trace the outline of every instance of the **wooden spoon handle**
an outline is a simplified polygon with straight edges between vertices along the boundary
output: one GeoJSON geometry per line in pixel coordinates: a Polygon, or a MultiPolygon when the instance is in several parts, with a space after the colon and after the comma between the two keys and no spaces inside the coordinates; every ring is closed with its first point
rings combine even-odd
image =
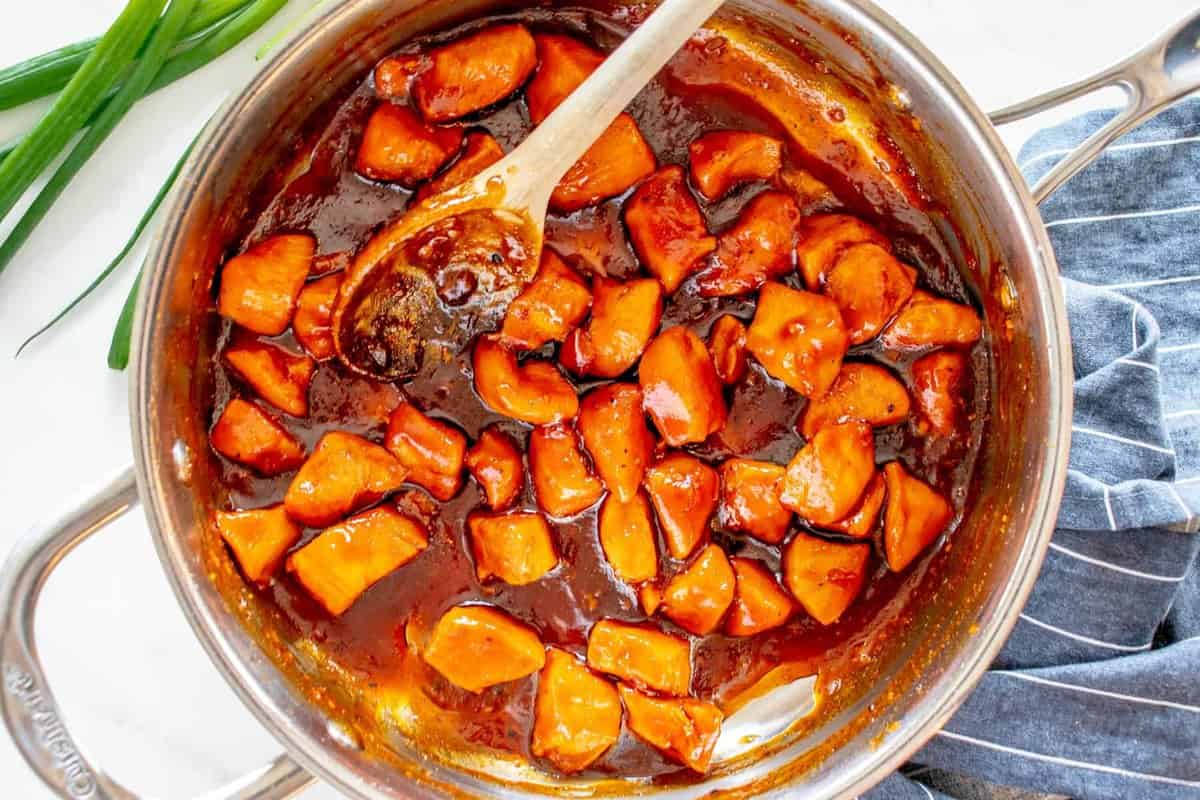
{"type": "Polygon", "coordinates": [[[701,26],[723,5],[724,0],[664,0],[657,9],[505,160],[506,206],[510,208],[526,207],[535,218],[543,214],[554,186],[603,133],[613,121],[701,26]]]}

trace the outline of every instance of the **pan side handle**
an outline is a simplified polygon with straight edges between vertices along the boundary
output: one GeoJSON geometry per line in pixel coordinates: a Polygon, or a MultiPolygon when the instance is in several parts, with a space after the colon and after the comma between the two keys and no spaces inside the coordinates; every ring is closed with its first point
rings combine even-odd
{"type": "Polygon", "coordinates": [[[1023,119],[1108,87],[1118,87],[1125,91],[1127,103],[1120,113],[1065,157],[1035,184],[1032,191],[1035,201],[1040,204],[1118,139],[1169,106],[1200,89],[1200,11],[1181,21],[1132,56],[1088,78],[999,110],[990,115],[992,122],[999,125],[1023,119]]]}
{"type": "MultiPolygon", "coordinates": [[[[138,796],[93,765],[74,741],[45,678],[34,641],[34,623],[38,596],[49,574],[73,548],[139,503],[133,468],[128,466],[96,493],[78,503],[57,519],[32,530],[14,547],[0,571],[0,712],[11,736],[27,762],[52,791],[65,800],[140,800],[138,796]]],[[[202,800],[281,800],[295,795],[312,781],[312,777],[284,754],[269,764],[223,788],[204,795],[202,800]]]]}

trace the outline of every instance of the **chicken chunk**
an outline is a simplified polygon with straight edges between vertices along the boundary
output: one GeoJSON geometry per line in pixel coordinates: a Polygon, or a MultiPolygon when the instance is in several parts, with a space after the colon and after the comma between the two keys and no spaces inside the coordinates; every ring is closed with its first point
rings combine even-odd
{"type": "Polygon", "coordinates": [[[717,239],[709,234],[706,223],[698,204],[688,188],[682,166],[672,165],[661,169],[648,179],[632,194],[625,207],[625,222],[630,241],[640,261],[647,271],[658,278],[667,294],[673,294],[684,281],[703,266],[703,259],[716,249],[717,239]]]}
{"type": "Polygon", "coordinates": [[[604,60],[604,54],[581,41],[572,37],[558,34],[536,34],[535,39],[540,64],[526,91],[526,98],[531,120],[536,125],[544,121],[604,60]]]}
{"type": "Polygon", "coordinates": [[[827,214],[808,217],[800,224],[798,232],[797,253],[798,268],[809,291],[820,291],[838,259],[845,250],[854,245],[868,242],[891,252],[891,243],[879,230],[855,217],[842,214],[827,214]]]}
{"type": "Polygon", "coordinates": [[[612,569],[621,580],[633,585],[654,579],[658,573],[658,555],[655,531],[650,504],[644,494],[637,492],[626,503],[613,494],[608,495],[601,507],[598,519],[598,533],[601,546],[612,569]]]}
{"type": "Polygon", "coordinates": [[[724,716],[717,706],[708,702],[692,699],[665,699],[652,697],[622,685],[619,689],[628,717],[629,728],[636,735],[673,760],[700,774],[707,772],[720,732],[724,716]]]}
{"type": "Polygon", "coordinates": [[[376,94],[383,99],[402,104],[410,99],[413,79],[418,75],[430,67],[430,58],[424,54],[402,54],[385,58],[377,64],[373,74],[376,94]]]}
{"type": "Polygon", "coordinates": [[[467,445],[466,436],[451,424],[431,418],[408,402],[403,402],[391,413],[385,446],[408,471],[407,480],[425,488],[437,499],[447,501],[454,497],[462,487],[462,473],[467,445]]]}
{"type": "Polygon", "coordinates": [[[643,405],[664,440],[673,447],[701,441],[724,427],[728,413],[723,393],[723,386],[704,342],[687,327],[678,326],[662,332],[646,349],[639,366],[639,382],[642,389],[643,405]]]}
{"type": "Polygon", "coordinates": [[[825,525],[843,519],[854,510],[875,473],[875,455],[874,440],[870,426],[861,422],[847,422],[824,427],[798,452],[789,464],[780,497],[783,505],[815,525],[825,525]]]}
{"type": "Polygon", "coordinates": [[[524,487],[524,469],[521,451],[512,437],[494,426],[489,426],[480,435],[477,441],[466,454],[465,465],[482,488],[487,505],[494,511],[504,510],[514,503],[524,487]]]}
{"type": "Polygon", "coordinates": [[[692,142],[688,148],[692,180],[703,197],[711,202],[719,201],[735,186],[743,182],[771,180],[782,168],[784,144],[777,138],[753,132],[724,130],[707,133],[692,142]]]}
{"type": "Polygon", "coordinates": [[[783,561],[783,572],[786,585],[807,613],[823,625],[830,625],[836,622],[859,595],[866,580],[866,569],[872,546],[867,543],[835,543],[801,532],[796,534],[785,549],[783,561]]]}
{"type": "Polygon", "coordinates": [[[646,423],[641,389],[633,383],[612,383],[593,390],[582,399],[578,423],[579,432],[600,476],[609,492],[623,502],[630,501],[636,496],[648,465],[653,458],[655,439],[646,423]]]}
{"type": "Polygon", "coordinates": [[[624,623],[606,619],[596,623],[590,631],[587,650],[587,662],[592,669],[613,675],[638,687],[677,696],[688,695],[691,681],[690,645],[686,640],[649,627],[624,623]]]}
{"type": "Polygon", "coordinates": [[[982,337],[982,322],[975,310],[968,306],[945,299],[921,290],[916,290],[908,304],[884,331],[880,339],[885,346],[898,349],[944,346],[970,346],[982,337]]]}
{"type": "Polygon", "coordinates": [[[564,773],[574,773],[585,769],[606,752],[619,738],[622,718],[622,708],[616,688],[607,680],[595,674],[572,654],[551,646],[546,653],[546,662],[540,674],[534,709],[534,721],[531,750],[534,755],[548,760],[564,773]]]}
{"type": "Polygon", "coordinates": [[[522,87],[537,66],[537,52],[534,40],[527,28],[519,24],[501,24],[491,26],[437,48],[429,54],[430,67],[416,77],[413,87],[414,100],[426,120],[439,123],[455,120],[498,103],[522,87]]]}
{"type": "Polygon", "coordinates": [[[711,467],[686,453],[671,453],[647,470],[644,483],[653,505],[670,554],[678,560],[688,558],[709,531],[709,521],[716,507],[719,488],[718,473],[711,467]]]}
{"type": "Polygon", "coordinates": [[[574,418],[578,412],[579,400],[574,388],[552,363],[535,359],[518,366],[516,356],[493,337],[483,336],[478,339],[473,350],[474,386],[481,399],[490,408],[509,417],[534,425],[547,425],[574,418]]]}
{"type": "Polygon", "coordinates": [[[297,306],[297,298],[307,279],[316,248],[316,240],[309,234],[278,234],[257,243],[225,264],[222,270],[218,298],[218,313],[254,333],[272,336],[283,333],[291,322],[297,306]]]}
{"type": "Polygon", "coordinates": [[[828,276],[824,291],[838,305],[852,345],[871,341],[887,325],[914,293],[917,275],[916,270],[894,258],[887,249],[869,243],[851,246],[844,251],[828,276]]]}
{"type": "Polygon", "coordinates": [[[736,579],[732,568],[723,550],[715,544],[709,544],[685,570],[673,576],[665,588],[659,610],[683,629],[699,636],[704,636],[716,630],[729,607],[733,603],[736,579]]]}
{"type": "Polygon", "coordinates": [[[344,272],[336,272],[306,284],[299,294],[293,324],[293,332],[297,340],[312,357],[318,361],[327,360],[336,354],[331,325],[334,304],[344,277],[344,272]]]}
{"type": "Polygon", "coordinates": [[[418,202],[446,191],[475,177],[501,160],[505,154],[498,141],[485,131],[473,131],[466,134],[461,156],[447,169],[420,187],[414,196],[418,202]]]}
{"type": "Polygon", "coordinates": [[[884,548],[889,568],[896,572],[903,571],[928,547],[941,535],[953,518],[954,512],[949,502],[928,485],[908,472],[899,462],[891,462],[884,467],[884,477],[887,487],[887,505],[884,514],[884,548]]]}
{"type": "Polygon", "coordinates": [[[210,433],[210,442],[216,451],[230,460],[250,467],[260,474],[268,477],[278,475],[297,468],[305,461],[304,447],[289,431],[256,405],[234,397],[227,405],[210,433]]]}
{"type": "Polygon", "coordinates": [[[550,209],[562,213],[570,213],[623,194],[654,173],[657,166],[657,159],[632,116],[623,112],[568,171],[551,194],[550,209]]]}
{"type": "Polygon", "coordinates": [[[319,440],[312,453],[291,482],[284,499],[289,516],[305,524],[318,527],[331,524],[348,513],[372,504],[401,487],[408,472],[399,461],[383,447],[356,435],[334,431],[326,434],[319,440]]]}
{"type": "Polygon", "coordinates": [[[747,349],[762,365],[768,373],[805,397],[820,397],[826,393],[836,378],[849,345],[849,339],[837,306],[826,297],[790,288],[772,281],[762,288],[755,316],[747,334],[747,349]]]}
{"type": "Polygon", "coordinates": [[[786,474],[786,468],[773,463],[737,458],[726,460],[720,467],[721,483],[721,521],[723,526],[733,530],[743,531],[768,544],[778,544],[787,536],[792,520],[792,512],[783,505],[780,497],[786,474]]]}
{"type": "Polygon", "coordinates": [[[308,391],[315,365],[314,361],[307,356],[293,354],[280,347],[245,336],[235,336],[233,341],[222,353],[223,359],[257,394],[272,405],[295,417],[308,416],[308,391]]]}
{"type": "Polygon", "coordinates": [[[542,253],[539,269],[533,281],[510,303],[503,320],[501,339],[509,348],[521,350],[535,350],[552,341],[562,341],[586,317],[592,301],[592,293],[587,283],[552,250],[545,248],[542,253]]]}
{"type": "Polygon", "coordinates": [[[636,279],[623,282],[597,276],[593,282],[593,304],[591,316],[586,325],[571,332],[565,340],[560,356],[561,362],[569,369],[579,375],[609,378],[617,377],[635,365],[657,330],[663,312],[663,298],[661,284],[655,279],[636,279]]]}
{"type": "Polygon", "coordinates": [[[467,521],[472,543],[477,575],[481,582],[493,577],[512,585],[525,585],[539,580],[556,567],[559,561],[550,527],[540,513],[485,514],[476,512],[469,515],[467,521]]]}
{"type": "Polygon", "coordinates": [[[827,393],[810,401],[806,407],[799,426],[800,433],[807,439],[813,438],[819,430],[827,425],[851,421],[861,421],[876,427],[900,423],[909,416],[911,405],[909,394],[900,380],[884,367],[866,363],[845,363],[827,393]]]}
{"type": "Polygon", "coordinates": [[[718,318],[713,325],[709,335],[708,347],[718,375],[725,385],[732,385],[740,382],[746,374],[748,367],[748,360],[746,352],[746,342],[747,330],[741,319],[727,314],[718,318]]]}
{"type": "Polygon", "coordinates": [[[701,294],[706,297],[741,295],[757,290],[767,282],[787,275],[794,268],[795,256],[796,227],[800,220],[799,208],[788,193],[768,191],[757,196],[748,204],[732,227],[720,234],[716,248],[709,265],[697,278],[701,294]]]}
{"type": "Polygon", "coordinates": [[[823,529],[840,533],[859,539],[870,538],[876,529],[886,495],[886,487],[882,475],[876,472],[869,483],[856,507],[844,519],[821,525],[823,529]]]}
{"type": "Polygon", "coordinates": [[[333,616],[343,614],[369,587],[415,558],[428,547],[428,533],[423,525],[392,507],[384,505],[356,515],[325,530],[288,559],[288,569],[314,598],[333,616]]]}
{"type": "Polygon", "coordinates": [[[596,503],[604,492],[604,485],[593,473],[586,457],[582,451],[579,437],[574,428],[566,423],[535,428],[529,441],[529,460],[531,474],[539,506],[553,517],[568,517],[579,513],[596,503]]]}
{"type": "Polygon", "coordinates": [[[216,524],[222,539],[226,542],[246,578],[255,584],[264,585],[269,582],[282,563],[288,550],[301,538],[301,528],[288,517],[282,505],[278,504],[267,508],[230,512],[216,511],[216,524]]]}
{"type": "Polygon", "coordinates": [[[920,415],[919,430],[924,433],[932,432],[941,436],[950,436],[956,431],[962,412],[963,379],[967,371],[967,359],[962,353],[949,351],[938,351],[922,357],[912,365],[913,388],[920,415]]]}
{"type": "Polygon", "coordinates": [[[733,603],[725,627],[726,635],[738,637],[748,637],[783,625],[795,611],[795,604],[790,595],[780,586],[771,572],[758,560],[740,557],[729,559],[736,578],[736,589],[733,603]]]}
{"type": "Polygon", "coordinates": [[[438,620],[423,653],[424,660],[451,683],[475,694],[491,686],[518,680],[541,670],[546,662],[546,653],[538,634],[530,627],[514,619],[504,611],[483,605],[460,605],[449,610],[438,620]]]}
{"type": "Polygon", "coordinates": [[[458,127],[444,127],[432,125],[420,119],[415,113],[405,106],[384,102],[374,110],[365,127],[356,157],[355,168],[360,175],[373,180],[395,182],[407,187],[412,187],[431,178],[460,151],[463,140],[463,130],[458,127]]]}

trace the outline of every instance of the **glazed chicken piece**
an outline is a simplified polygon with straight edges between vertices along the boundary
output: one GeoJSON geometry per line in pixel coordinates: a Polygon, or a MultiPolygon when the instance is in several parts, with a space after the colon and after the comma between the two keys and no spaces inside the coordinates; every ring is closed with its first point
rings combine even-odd
{"type": "Polygon", "coordinates": [[[539,269],[532,282],[510,303],[504,318],[500,337],[502,342],[510,348],[520,350],[535,350],[552,341],[562,341],[586,317],[592,301],[592,293],[586,281],[572,269],[551,249],[545,248],[542,253],[539,269]]]}
{"type": "Polygon", "coordinates": [[[487,505],[494,511],[504,510],[515,502],[524,486],[524,469],[521,451],[512,437],[494,426],[490,426],[484,430],[465,456],[465,466],[483,489],[487,505]]]}
{"type": "Polygon", "coordinates": [[[301,528],[288,517],[282,503],[265,508],[232,512],[216,511],[216,524],[222,539],[226,542],[247,580],[259,585],[267,584],[283,562],[287,552],[301,537],[301,528]]]}
{"type": "Polygon", "coordinates": [[[689,145],[689,156],[692,181],[702,196],[710,202],[718,201],[737,185],[745,182],[770,180],[781,170],[783,158],[783,141],[770,136],[746,131],[715,131],[703,135],[689,145]]]}
{"type": "Polygon", "coordinates": [[[653,458],[655,439],[646,422],[643,410],[643,395],[638,385],[630,383],[611,383],[593,390],[582,399],[577,427],[606,488],[622,502],[631,501],[637,494],[648,465],[653,458]]]}
{"type": "Polygon", "coordinates": [[[549,760],[559,771],[570,774],[584,770],[606,752],[620,736],[622,708],[616,688],[607,680],[595,674],[572,654],[555,647],[548,647],[546,653],[546,662],[540,674],[535,703],[531,750],[534,755],[549,760]]]}
{"type": "Polygon", "coordinates": [[[720,466],[721,486],[721,522],[724,527],[747,533],[768,544],[778,544],[786,537],[791,524],[792,512],[782,504],[781,494],[786,474],[786,468],[772,463],[732,457],[720,466]]]}
{"type": "Polygon", "coordinates": [[[399,461],[383,447],[354,434],[334,431],[323,435],[290,484],[284,500],[288,513],[293,519],[313,527],[326,526],[356,510],[372,504],[398,489],[407,477],[407,471],[399,461]]]}
{"type": "Polygon", "coordinates": [[[707,772],[719,734],[724,716],[717,706],[708,702],[692,699],[665,699],[652,697],[623,685],[618,688],[628,716],[628,725],[632,732],[671,759],[700,774],[707,772]]]}
{"type": "Polygon", "coordinates": [[[823,625],[831,625],[837,621],[858,596],[866,580],[866,569],[872,546],[867,543],[836,543],[798,531],[784,550],[783,572],[786,585],[807,613],[823,625]]]}
{"type": "Polygon", "coordinates": [[[560,354],[560,360],[571,371],[580,375],[607,378],[617,377],[635,365],[657,330],[663,312],[663,298],[661,284],[656,279],[636,279],[623,282],[597,276],[592,282],[593,304],[590,318],[585,326],[574,330],[566,339],[560,354]]]}
{"type": "Polygon", "coordinates": [[[410,403],[404,401],[391,413],[385,446],[408,471],[407,480],[425,488],[436,498],[443,501],[451,500],[461,490],[463,465],[467,446],[466,436],[451,424],[429,417],[410,403]]]}
{"type": "Polygon", "coordinates": [[[932,432],[941,436],[950,436],[956,431],[962,411],[963,379],[967,370],[967,360],[963,354],[949,351],[938,351],[922,357],[912,365],[912,377],[916,403],[920,413],[919,430],[923,433],[932,432]]]}
{"type": "MultiPolygon", "coordinates": [[[[623,112],[563,178],[552,194],[550,206],[553,211],[569,213],[625,193],[654,172],[657,165],[656,158],[632,117],[623,112]]],[[[536,38],[540,64],[526,92],[530,116],[535,125],[544,121],[563,100],[580,85],[603,60],[605,55],[580,41],[567,36],[540,33],[536,38]]]]}
{"type": "Polygon", "coordinates": [[[216,451],[230,460],[250,467],[263,476],[270,477],[295,469],[304,462],[305,452],[302,444],[285,428],[258,406],[235,397],[227,405],[210,433],[210,442],[216,451]]]}
{"type": "Polygon", "coordinates": [[[663,331],[647,348],[639,365],[639,377],[645,410],[668,445],[677,447],[690,443],[701,442],[724,427],[728,412],[723,394],[723,386],[705,344],[695,333],[682,325],[663,331]]]}
{"type": "Polygon", "coordinates": [[[477,340],[473,352],[474,386],[481,400],[490,408],[511,418],[534,425],[547,425],[574,418],[578,412],[579,400],[574,388],[552,363],[533,358],[518,366],[516,355],[491,336],[482,336],[477,340]]]}
{"type": "Polygon", "coordinates": [[[728,636],[743,637],[753,636],[784,624],[795,611],[795,604],[791,596],[780,586],[771,572],[758,560],[740,557],[729,559],[736,578],[736,588],[733,602],[725,626],[725,631],[728,636]]]}
{"type": "Polygon", "coordinates": [[[644,484],[652,502],[670,554],[675,559],[687,559],[705,537],[709,529],[709,521],[717,505],[719,486],[718,474],[713,468],[690,455],[678,452],[669,454],[647,470],[644,484]]]}
{"type": "Polygon", "coordinates": [[[734,599],[735,577],[733,570],[723,550],[714,543],[704,548],[694,561],[683,571],[674,575],[665,587],[659,609],[666,616],[682,628],[698,636],[704,636],[716,630],[734,599]]]}
{"type": "Polygon", "coordinates": [[[828,298],[772,282],[762,287],[755,316],[747,334],[747,349],[771,375],[805,397],[818,398],[827,392],[836,378],[849,345],[849,339],[836,304],[828,298]]]}
{"type": "Polygon", "coordinates": [[[288,569],[304,587],[331,615],[338,616],[347,610],[370,586],[415,558],[428,547],[428,533],[423,525],[390,506],[383,505],[352,517],[325,530],[288,559],[288,569]]]}
{"type": "Polygon", "coordinates": [[[423,653],[424,660],[451,683],[475,694],[491,686],[521,679],[542,669],[546,661],[546,653],[538,634],[530,627],[517,621],[501,610],[482,605],[461,605],[448,610],[436,623],[423,653]]]}
{"type": "Polygon", "coordinates": [[[591,629],[588,640],[587,655],[588,664],[592,669],[613,675],[638,687],[676,696],[688,695],[691,679],[690,645],[686,640],[649,627],[607,620],[598,621],[591,629]]]}
{"type": "Polygon", "coordinates": [[[309,234],[279,234],[261,241],[227,262],[221,272],[218,300],[218,312],[247,330],[260,334],[272,336],[283,333],[291,322],[297,306],[297,298],[307,279],[316,248],[316,240],[309,234]]]}
{"type": "Polygon", "coordinates": [[[716,248],[709,265],[697,278],[701,294],[706,297],[739,295],[754,291],[767,282],[787,275],[794,268],[795,256],[796,227],[800,220],[799,208],[789,194],[769,190],[757,196],[748,204],[732,227],[720,234],[716,248]]]}
{"type": "Polygon", "coordinates": [[[656,578],[658,573],[658,555],[655,531],[650,504],[644,494],[637,492],[627,502],[621,501],[614,493],[605,498],[598,515],[598,534],[600,543],[613,572],[623,581],[634,585],[656,578]]]}
{"type": "Polygon", "coordinates": [[[850,246],[841,254],[827,278],[824,293],[837,303],[852,344],[861,344],[874,339],[912,296],[916,282],[916,270],[894,258],[888,250],[877,245],[868,243],[850,246]]]}
{"type": "Polygon", "coordinates": [[[292,324],[295,337],[312,358],[318,361],[324,361],[334,356],[336,352],[333,340],[331,323],[334,304],[344,276],[344,272],[337,272],[306,284],[298,295],[297,308],[292,324]]]}
{"type": "Polygon", "coordinates": [[[632,195],[625,205],[625,222],[630,241],[642,265],[661,282],[667,295],[674,293],[684,281],[703,266],[703,259],[717,248],[717,239],[709,234],[706,223],[698,204],[688,188],[683,167],[672,165],[661,169],[643,183],[632,195]]]}
{"type": "Polygon", "coordinates": [[[908,417],[911,409],[910,397],[903,384],[886,368],[874,364],[856,363],[844,363],[828,392],[822,396],[808,402],[798,428],[806,439],[812,439],[819,430],[827,425],[858,420],[877,427],[899,423],[908,417]]]}
{"type": "Polygon", "coordinates": [[[460,151],[463,141],[463,130],[458,126],[443,127],[430,124],[422,120],[407,107],[384,101],[373,111],[365,127],[356,157],[355,170],[364,177],[378,181],[395,182],[410,188],[431,178],[460,151]]]}
{"type": "Polygon", "coordinates": [[[468,516],[467,523],[471,538],[477,576],[481,582],[493,577],[512,585],[525,585],[537,581],[557,566],[559,560],[549,525],[540,513],[489,514],[477,512],[468,516]]]}
{"type": "Polygon", "coordinates": [[[954,511],[950,504],[930,486],[909,473],[900,462],[889,462],[883,470],[887,488],[887,505],[884,515],[884,548],[889,568],[896,572],[903,571],[928,547],[940,536],[953,517],[954,511]]]}
{"type": "Polygon", "coordinates": [[[945,346],[970,346],[982,337],[982,323],[977,313],[969,306],[954,302],[918,289],[910,301],[880,337],[885,346],[898,349],[945,346]]]}
{"type": "Polygon", "coordinates": [[[295,417],[303,417],[308,415],[308,391],[315,365],[314,361],[307,356],[293,354],[280,347],[238,334],[222,353],[223,359],[259,396],[281,410],[295,417]]]}
{"type": "Polygon", "coordinates": [[[887,492],[884,478],[877,471],[869,483],[856,507],[844,519],[820,525],[823,529],[844,534],[851,537],[861,539],[870,538],[877,528],[881,512],[887,492]]]}
{"type": "Polygon", "coordinates": [[[414,197],[419,202],[459,185],[477,176],[489,167],[502,160],[505,154],[502,148],[495,138],[483,131],[474,131],[467,133],[462,153],[450,167],[419,188],[414,197]]]}
{"type": "Polygon", "coordinates": [[[746,350],[747,329],[741,320],[728,314],[718,318],[712,326],[709,336],[708,347],[717,374],[725,385],[732,385],[741,381],[748,369],[748,360],[746,350]]]}
{"type": "Polygon", "coordinates": [[[376,94],[382,98],[400,104],[406,103],[411,95],[412,83],[417,75],[429,68],[431,60],[425,53],[389,56],[378,63],[375,68],[373,77],[376,94]]]}
{"type": "Polygon", "coordinates": [[[505,99],[523,86],[537,65],[537,51],[533,36],[522,24],[502,24],[488,27],[432,50],[429,55],[429,67],[418,75],[413,84],[413,97],[423,116],[431,122],[442,123],[458,119],[491,106],[505,99]]]}
{"type": "Polygon", "coordinates": [[[814,524],[823,525],[841,520],[853,511],[875,473],[874,438],[870,426],[861,422],[847,422],[824,427],[797,453],[789,464],[780,497],[783,505],[814,524]]]}
{"type": "Polygon", "coordinates": [[[530,436],[528,449],[530,470],[539,506],[553,517],[568,517],[579,513],[596,503],[604,492],[604,485],[592,472],[586,457],[582,451],[580,439],[574,428],[566,423],[535,428],[530,436]]]}
{"type": "Polygon", "coordinates": [[[891,243],[879,230],[855,217],[842,214],[827,214],[808,217],[803,220],[798,229],[797,255],[798,269],[809,291],[820,291],[842,253],[853,245],[870,243],[891,252],[891,243]]]}

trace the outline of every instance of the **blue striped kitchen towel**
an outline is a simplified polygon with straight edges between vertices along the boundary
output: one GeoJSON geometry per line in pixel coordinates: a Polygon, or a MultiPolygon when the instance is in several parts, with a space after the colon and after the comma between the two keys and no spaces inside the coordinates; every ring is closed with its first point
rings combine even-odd
{"type": "MultiPolygon", "coordinates": [[[[957,715],[916,756],[913,763],[867,795],[870,800],[948,798],[928,784],[929,769],[970,776],[992,783],[1085,800],[1172,800],[1200,798],[1200,516],[1200,101],[1190,101],[1165,113],[1123,139],[1043,205],[1042,212],[1063,274],[1074,346],[1075,409],[1068,484],[1052,545],[1033,593],[1001,655],[957,715]]],[[[1098,111],[1034,136],[1018,158],[1027,179],[1033,183],[1113,115],[1098,111]]]]}

